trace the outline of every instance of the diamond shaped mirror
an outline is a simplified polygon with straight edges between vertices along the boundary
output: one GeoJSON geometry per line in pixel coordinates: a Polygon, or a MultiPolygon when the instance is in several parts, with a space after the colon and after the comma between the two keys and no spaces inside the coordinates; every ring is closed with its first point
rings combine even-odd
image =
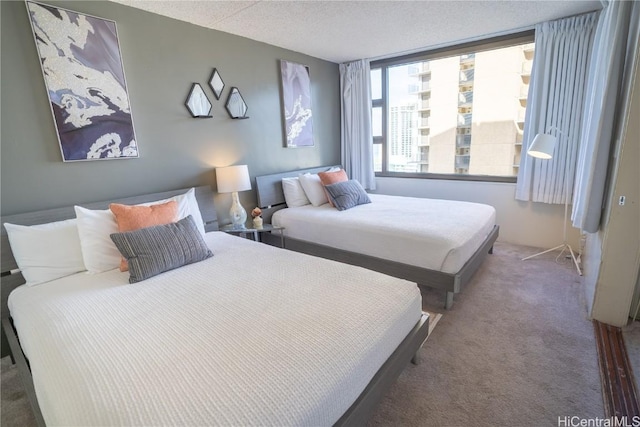
{"type": "Polygon", "coordinates": [[[203,90],[199,83],[193,83],[185,104],[187,108],[191,114],[193,118],[209,118],[213,117],[210,114],[212,106],[209,100],[203,90]]]}
{"type": "Polygon", "coordinates": [[[217,100],[219,100],[225,85],[219,73],[215,67],[209,80],[209,84],[217,100]]]}
{"type": "Polygon", "coordinates": [[[232,119],[245,119],[250,118],[246,114],[248,108],[238,88],[236,87],[232,87],[227,100],[225,107],[228,113],[232,119]]]}

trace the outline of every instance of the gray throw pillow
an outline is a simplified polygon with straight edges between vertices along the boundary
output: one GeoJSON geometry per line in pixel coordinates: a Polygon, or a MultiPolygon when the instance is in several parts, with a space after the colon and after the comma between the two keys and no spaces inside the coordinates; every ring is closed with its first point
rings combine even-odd
{"type": "Polygon", "coordinates": [[[349,180],[328,185],[324,187],[329,195],[335,207],[341,211],[349,209],[359,205],[371,203],[369,196],[361,185],[357,180],[349,180]]]}
{"type": "Polygon", "coordinates": [[[135,283],[169,270],[200,261],[213,256],[206,244],[191,215],[190,215],[177,222],[144,228],[132,231],[110,234],[111,238],[120,252],[127,260],[130,273],[129,283],[135,283]]]}

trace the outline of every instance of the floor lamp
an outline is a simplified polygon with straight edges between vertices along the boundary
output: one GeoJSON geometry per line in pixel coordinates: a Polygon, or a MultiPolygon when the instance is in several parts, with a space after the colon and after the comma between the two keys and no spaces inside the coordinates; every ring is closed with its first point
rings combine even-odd
{"type": "MultiPolygon", "coordinates": [[[[523,258],[524,261],[555,250],[562,249],[556,260],[560,258],[565,251],[570,254],[579,275],[583,275],[573,250],[567,241],[567,220],[568,212],[569,190],[569,179],[568,175],[569,169],[565,164],[565,192],[563,234],[563,243],[555,247],[533,255],[523,258]]],[[[556,141],[556,137],[546,133],[536,135],[527,153],[530,156],[541,159],[552,159],[554,148],[556,141]]],[[[566,158],[568,158],[569,146],[567,142],[567,154],[566,158]]]]}

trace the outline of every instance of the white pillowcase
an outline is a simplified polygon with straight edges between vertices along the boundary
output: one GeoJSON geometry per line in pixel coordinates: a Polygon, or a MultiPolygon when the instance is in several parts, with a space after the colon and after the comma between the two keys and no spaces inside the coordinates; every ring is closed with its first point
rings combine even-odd
{"type": "Polygon", "coordinates": [[[120,267],[121,254],[109,236],[114,233],[118,233],[118,229],[115,217],[110,210],[92,210],[77,206],[73,206],[76,212],[78,233],[79,233],[83,259],[87,270],[91,273],[98,273],[120,267]]]}
{"type": "Polygon", "coordinates": [[[310,202],[305,193],[301,185],[299,178],[295,177],[290,178],[282,178],[282,186],[285,199],[287,206],[291,208],[298,207],[310,204],[310,202]]]}
{"type": "Polygon", "coordinates": [[[318,174],[307,173],[299,175],[299,181],[307,197],[313,206],[320,206],[328,202],[327,197],[318,174]]]}
{"type": "MultiPolygon", "coordinates": [[[[307,197],[313,206],[317,207],[329,202],[322,183],[317,173],[315,174],[306,173],[298,176],[301,185],[307,197]]],[[[341,169],[338,167],[333,167],[328,170],[328,172],[335,172],[341,169]]]]}
{"type": "Polygon", "coordinates": [[[14,257],[26,281],[26,285],[32,286],[47,282],[85,270],[76,219],[68,220],[30,226],[17,225],[8,223],[4,223],[14,257]]]}
{"type": "MultiPolygon", "coordinates": [[[[77,225],[84,264],[90,273],[98,273],[120,267],[121,254],[109,236],[114,233],[118,233],[118,227],[114,216],[110,210],[91,210],[78,206],[74,206],[78,221],[77,225]]],[[[178,221],[191,214],[201,235],[205,234],[204,224],[195,195],[195,191],[193,188],[183,194],[162,200],[141,204],[147,206],[174,201],[178,202],[178,221]]]]}

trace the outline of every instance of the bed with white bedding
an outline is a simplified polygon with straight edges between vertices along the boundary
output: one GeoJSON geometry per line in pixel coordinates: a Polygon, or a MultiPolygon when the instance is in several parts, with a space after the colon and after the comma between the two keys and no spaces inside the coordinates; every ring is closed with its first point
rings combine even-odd
{"type": "Polygon", "coordinates": [[[450,308],[453,302],[453,295],[461,290],[481,264],[487,254],[491,252],[499,231],[494,207],[484,204],[456,201],[369,194],[371,202],[340,211],[327,204],[316,206],[310,204],[291,208],[286,205],[281,182],[283,178],[295,177],[308,172],[326,171],[329,167],[300,170],[256,177],[259,204],[265,214],[265,218],[283,229],[285,248],[365,267],[416,282],[421,285],[446,291],[445,308],[450,308]]]}
{"type": "Polygon", "coordinates": [[[421,296],[415,284],[344,264],[282,250],[218,232],[206,234],[206,242],[214,254],[210,259],[173,270],[130,286],[127,273],[116,269],[95,275],[79,273],[39,286],[21,286],[10,295],[9,308],[25,354],[30,360],[35,386],[44,418],[49,425],[333,425],[362,392],[375,373],[421,318],[421,296]]]}
{"type": "MultiPolygon", "coordinates": [[[[115,269],[96,274],[82,272],[34,286],[18,285],[21,274],[3,275],[3,331],[7,336],[40,425],[345,425],[364,422],[372,408],[426,339],[429,318],[421,311],[421,296],[415,284],[368,270],[279,249],[218,232],[208,232],[203,239],[214,257],[165,272],[135,284],[128,284],[129,274],[115,269]],[[5,295],[15,287],[7,303],[5,295]]],[[[11,217],[12,221],[35,224],[69,216],[67,209],[11,217]]],[[[12,266],[11,251],[5,251],[6,234],[3,228],[2,271],[12,266]]],[[[212,205],[203,209],[203,220],[209,227],[216,222],[212,205]]],[[[163,198],[164,193],[124,200],[137,203],[163,198]]],[[[211,189],[200,191],[199,203],[211,204],[211,189]]]]}
{"type": "Polygon", "coordinates": [[[360,205],[346,211],[339,211],[327,204],[316,207],[311,204],[277,211],[272,216],[273,225],[284,228],[283,234],[288,237],[309,241],[350,251],[448,273],[455,273],[460,270],[491,232],[495,224],[495,210],[492,206],[476,203],[370,194],[371,203],[360,205]]]}

